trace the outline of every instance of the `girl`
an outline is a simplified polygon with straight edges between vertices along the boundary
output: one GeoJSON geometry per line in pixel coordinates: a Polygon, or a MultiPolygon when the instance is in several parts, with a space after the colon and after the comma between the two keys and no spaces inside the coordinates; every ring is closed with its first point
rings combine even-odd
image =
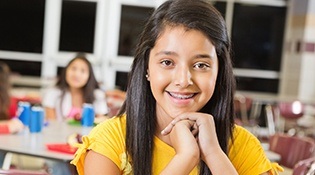
{"type": "Polygon", "coordinates": [[[16,117],[17,107],[17,99],[10,96],[10,87],[11,87],[9,79],[10,74],[10,70],[8,65],[3,62],[0,62],[0,113],[0,134],[16,133],[17,132],[22,131],[24,127],[20,120],[13,117],[16,117]]]}
{"type": "Polygon", "coordinates": [[[108,113],[108,111],[105,97],[105,93],[100,89],[93,72],[92,67],[90,63],[84,55],[78,54],[75,58],[70,61],[61,74],[59,79],[56,85],[56,87],[48,89],[45,94],[42,103],[45,108],[46,118],[49,120],[54,120],[56,119],[60,121],[69,118],[74,118],[78,119],[81,115],[81,109],[84,103],[89,103],[93,104],[94,109],[97,116],[102,116],[108,113]]]}
{"type": "MultiPolygon", "coordinates": [[[[4,62],[0,62],[0,113],[0,134],[5,134],[16,133],[22,131],[24,127],[23,123],[18,119],[13,117],[16,117],[17,107],[17,99],[11,97],[10,92],[11,85],[9,80],[10,72],[9,66],[5,63],[4,62]]],[[[4,152],[0,151],[0,164],[1,168],[2,166],[6,152],[4,152]]]]}
{"type": "Polygon", "coordinates": [[[100,124],[87,136],[83,138],[83,143],[78,150],[72,163],[77,166],[78,174],[97,175],[106,174],[110,175],[121,174],[149,175],[154,174],[178,175],[235,174],[249,175],[258,174],[276,174],[275,168],[281,168],[277,164],[273,164],[267,159],[259,142],[254,136],[244,129],[234,124],[233,98],[235,85],[230,54],[230,44],[224,20],[220,14],[207,0],[169,0],[162,4],[152,15],[148,21],[140,38],[135,57],[130,74],[126,100],[118,116],[100,124]]]}

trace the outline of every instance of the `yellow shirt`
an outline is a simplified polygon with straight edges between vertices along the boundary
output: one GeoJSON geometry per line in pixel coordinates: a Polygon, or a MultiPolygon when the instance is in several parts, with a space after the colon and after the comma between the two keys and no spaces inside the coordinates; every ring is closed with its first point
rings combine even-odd
{"type": "MultiPolygon", "coordinates": [[[[125,146],[126,116],[122,117],[116,117],[108,120],[96,126],[89,135],[83,137],[83,143],[79,145],[79,148],[75,155],[75,158],[70,162],[77,167],[77,170],[80,175],[84,175],[84,161],[87,150],[92,150],[109,158],[119,167],[123,175],[132,174],[132,169],[130,164],[126,159],[125,146]]],[[[277,174],[276,169],[281,170],[281,168],[278,164],[272,163],[268,160],[258,139],[245,129],[236,125],[233,132],[234,136],[234,143],[230,143],[228,156],[237,171],[241,175],[257,175],[269,171],[273,174],[277,174]]],[[[157,175],[163,170],[173,157],[175,154],[175,150],[157,137],[154,138],[153,162],[152,173],[157,175]]],[[[189,175],[198,175],[198,168],[196,167],[189,175]]]]}

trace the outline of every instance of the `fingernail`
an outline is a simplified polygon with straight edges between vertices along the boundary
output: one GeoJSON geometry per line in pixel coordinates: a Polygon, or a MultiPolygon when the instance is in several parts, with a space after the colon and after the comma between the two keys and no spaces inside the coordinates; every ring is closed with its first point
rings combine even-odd
{"type": "Polygon", "coordinates": [[[162,129],[161,134],[164,135],[165,133],[164,129],[163,131],[162,129]]]}

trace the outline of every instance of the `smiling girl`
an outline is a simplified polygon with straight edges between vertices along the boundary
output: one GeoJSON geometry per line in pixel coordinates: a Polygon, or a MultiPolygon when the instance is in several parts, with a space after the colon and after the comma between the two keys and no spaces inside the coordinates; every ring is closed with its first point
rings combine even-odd
{"type": "Polygon", "coordinates": [[[208,1],[198,0],[169,0],[162,4],[152,15],[145,27],[138,44],[128,83],[126,101],[118,116],[100,124],[87,136],[83,138],[83,143],[78,150],[75,159],[71,162],[76,166],[80,175],[113,175],[124,174],[147,175],[153,174],[172,175],[204,175],[213,174],[217,175],[228,174],[256,175],[261,174],[275,174],[277,168],[281,168],[276,164],[272,164],[267,158],[258,140],[253,135],[243,128],[234,124],[234,117],[233,100],[235,85],[230,54],[230,44],[224,20],[220,14],[208,1]]]}

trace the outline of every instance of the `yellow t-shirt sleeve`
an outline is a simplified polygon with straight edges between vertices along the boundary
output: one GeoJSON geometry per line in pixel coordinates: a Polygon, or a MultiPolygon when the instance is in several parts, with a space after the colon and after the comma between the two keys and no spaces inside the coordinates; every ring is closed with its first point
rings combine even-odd
{"type": "Polygon", "coordinates": [[[122,158],[124,154],[125,148],[124,136],[125,134],[123,129],[121,129],[121,121],[120,123],[121,118],[114,118],[116,119],[111,119],[101,123],[94,128],[92,130],[89,135],[82,138],[83,143],[78,145],[78,149],[73,160],[70,163],[76,166],[77,170],[80,175],[84,175],[84,160],[88,150],[92,150],[98,153],[107,157],[111,160],[121,169],[122,162],[122,158]]]}
{"type": "Polygon", "coordinates": [[[245,129],[241,127],[236,125],[233,132],[234,136],[234,143],[230,142],[230,146],[228,156],[234,166],[240,175],[251,175],[255,174],[259,175],[265,172],[269,172],[272,174],[277,174],[277,170],[278,171],[283,169],[276,163],[271,163],[267,157],[261,145],[259,140],[253,135],[245,129]]]}

